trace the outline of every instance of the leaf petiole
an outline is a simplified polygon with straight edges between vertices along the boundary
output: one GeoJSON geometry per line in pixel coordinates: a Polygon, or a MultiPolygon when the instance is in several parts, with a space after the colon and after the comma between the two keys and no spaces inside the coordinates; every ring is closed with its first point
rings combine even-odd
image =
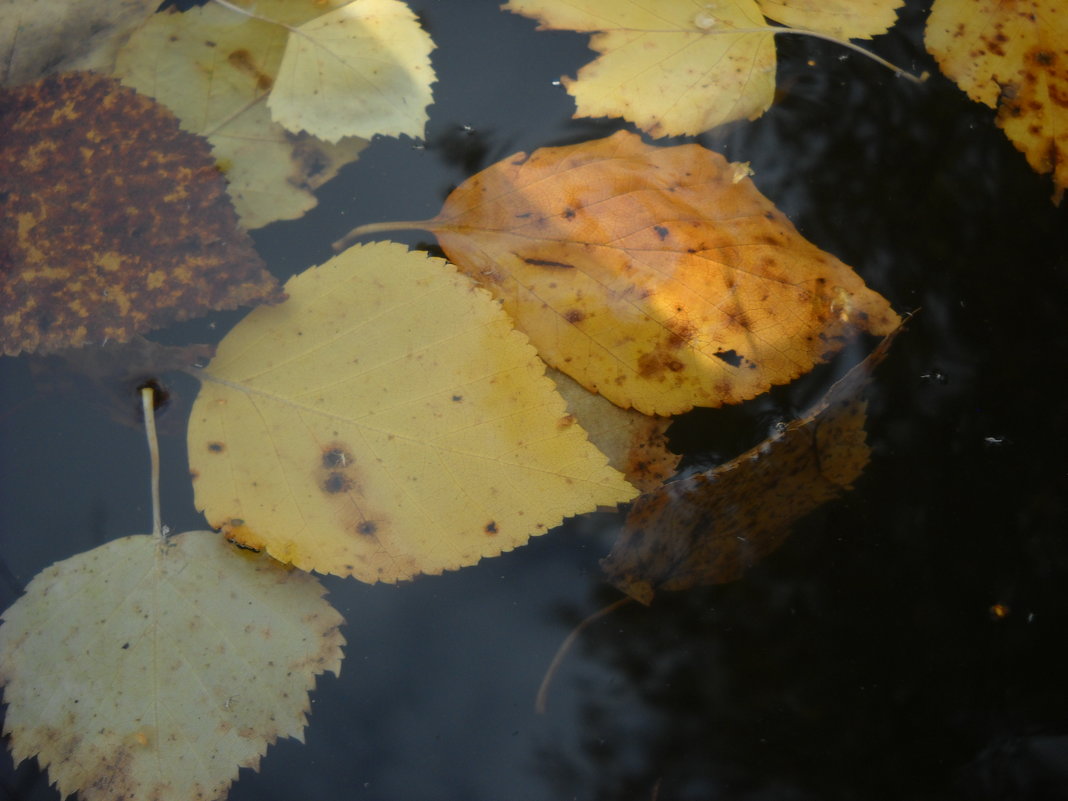
{"type": "Polygon", "coordinates": [[[154,417],[154,392],[151,386],[146,386],[141,389],[142,405],[150,458],[151,482],[151,492],[153,519],[152,535],[161,542],[164,537],[163,529],[161,524],[159,483],[160,469],[158,442],[154,417]]]}

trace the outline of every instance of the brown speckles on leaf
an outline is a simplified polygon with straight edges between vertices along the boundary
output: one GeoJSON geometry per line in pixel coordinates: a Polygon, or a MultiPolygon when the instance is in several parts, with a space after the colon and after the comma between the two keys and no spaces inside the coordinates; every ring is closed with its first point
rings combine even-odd
{"type": "Polygon", "coordinates": [[[498,298],[548,363],[622,407],[663,415],[747,399],[800,375],[820,361],[826,347],[813,348],[805,335],[843,335],[836,345],[861,330],[885,335],[899,320],[887,303],[843,263],[806,241],[743,174],[736,183],[736,165],[698,145],[652,148],[632,133],[623,133],[573,146],[540,149],[518,162],[511,158],[486,168],[451,193],[437,219],[417,224],[434,232],[451,260],[498,298]],[[835,318],[825,312],[840,290],[864,317],[835,318]],[[740,372],[714,354],[735,350],[754,367],[740,372]],[[491,281],[485,273],[486,263],[495,265],[491,281]],[[557,212],[563,202],[573,217],[557,212]]]}
{"type": "Polygon", "coordinates": [[[0,335],[7,355],[119,340],[210,311],[281,299],[281,293],[239,225],[206,141],[181,130],[175,117],[162,106],[105,76],[68,72],[0,93],[0,126],[5,131],[0,148],[0,335]]]}
{"type": "Polygon", "coordinates": [[[963,3],[941,0],[933,5],[926,32],[926,48],[936,57],[943,72],[974,100],[998,109],[997,123],[1038,173],[1053,173],[1055,203],[1068,185],[1068,58],[1068,20],[1062,0],[1019,0],[1009,3],[981,0],[963,3]]]}

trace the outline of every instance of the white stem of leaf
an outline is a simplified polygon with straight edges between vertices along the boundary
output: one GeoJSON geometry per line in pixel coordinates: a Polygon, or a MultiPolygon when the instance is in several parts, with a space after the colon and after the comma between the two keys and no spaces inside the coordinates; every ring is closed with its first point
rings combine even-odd
{"type": "Polygon", "coordinates": [[[159,481],[160,467],[158,443],[154,415],[154,395],[152,387],[144,387],[141,391],[141,395],[150,460],[151,484],[151,498],[153,518],[152,536],[161,541],[164,536],[161,522],[159,481]]]}

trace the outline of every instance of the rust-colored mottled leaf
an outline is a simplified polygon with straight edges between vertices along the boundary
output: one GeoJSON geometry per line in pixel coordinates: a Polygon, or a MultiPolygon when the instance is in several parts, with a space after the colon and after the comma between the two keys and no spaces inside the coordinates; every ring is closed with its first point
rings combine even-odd
{"type": "Polygon", "coordinates": [[[433,231],[452,262],[496,295],[545,361],[623,408],[633,407],[646,414],[673,415],[693,408],[740,402],[797,377],[834,353],[859,330],[885,335],[900,322],[885,299],[873,291],[845,264],[807,241],[748,178],[748,169],[698,145],[654,148],[627,131],[607,138],[508,157],[469,179],[450,194],[441,213],[431,221],[363,226],[349,237],[377,230],[417,227],[433,231]]]}
{"type": "Polygon", "coordinates": [[[588,392],[575,381],[560,371],[549,369],[546,374],[555,382],[558,391],[567,403],[568,413],[576,418],[588,435],[591,443],[607,456],[611,466],[623,473],[628,481],[644,493],[654,490],[674,473],[682,456],[669,450],[665,432],[672,422],[672,418],[645,415],[633,409],[623,409],[610,403],[602,396],[588,392]]]}
{"type": "Polygon", "coordinates": [[[239,224],[205,140],[180,130],[176,118],[162,106],[109,78],[87,73],[56,75],[0,94],[0,277],[0,338],[7,355],[119,340],[212,310],[280,300],[283,295],[239,224]]]}
{"type": "Polygon", "coordinates": [[[636,600],[648,605],[659,590],[678,590],[736,580],[753,564],[783,544],[794,522],[850,488],[870,460],[865,431],[867,403],[863,395],[874,367],[884,358],[894,335],[887,336],[866,359],[835,384],[819,403],[777,435],[721,466],[668,484],[636,500],[612,552],[601,562],[609,581],[636,600]]]}
{"type": "Polygon", "coordinates": [[[973,100],[997,109],[997,123],[1018,149],[1024,153],[1031,167],[1040,174],[1052,173],[1055,189],[1053,200],[1058,204],[1068,183],[1068,9],[1061,0],[938,0],[932,8],[925,35],[927,49],[935,56],[944,74],[955,82],[973,100]]]}

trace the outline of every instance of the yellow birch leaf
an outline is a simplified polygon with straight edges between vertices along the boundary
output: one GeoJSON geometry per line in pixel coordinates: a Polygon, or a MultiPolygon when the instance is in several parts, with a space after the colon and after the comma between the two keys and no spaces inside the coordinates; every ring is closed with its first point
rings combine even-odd
{"type": "Polygon", "coordinates": [[[620,132],[603,139],[510,156],[464,182],[449,195],[440,214],[430,221],[362,225],[345,238],[382,230],[420,228],[434,232],[450,260],[497,296],[545,361],[621,407],[667,416],[699,406],[713,407],[743,401],[799,376],[834,353],[859,330],[885,335],[900,322],[888,303],[845,264],[807,241],[753,184],[748,169],[696,144],[660,148],[647,145],[633,133],[620,132]]]}
{"type": "Polygon", "coordinates": [[[770,106],[774,95],[776,55],[772,32],[766,30],[744,33],[731,31],[767,27],[756,0],[721,0],[715,3],[698,3],[693,0],[651,0],[627,2],[616,0],[574,0],[565,4],[555,0],[511,0],[503,8],[539,20],[541,29],[594,32],[589,46],[601,56],[581,69],[575,79],[566,78],[562,81],[577,103],[576,117],[621,116],[654,136],[693,135],[730,121],[757,118],[770,106]]]}
{"type": "Polygon", "coordinates": [[[386,583],[456,569],[519,546],[571,516],[631,499],[635,493],[568,414],[533,349],[490,296],[444,262],[387,243],[353,248],[287,282],[288,300],[274,308],[258,308],[225,337],[207,370],[190,419],[188,443],[197,507],[231,538],[303,568],[386,583]]]}
{"type": "Polygon", "coordinates": [[[229,183],[229,193],[245,227],[252,230],[277,220],[296,219],[317,204],[313,192],[337,173],[341,166],[356,159],[368,142],[352,137],[330,145],[307,136],[294,136],[272,120],[262,98],[274,84],[288,33],[284,24],[298,24],[322,12],[322,4],[309,0],[281,2],[259,3],[260,13],[271,14],[281,25],[253,19],[212,3],[180,13],[172,9],[151,17],[119,51],[114,73],[125,83],[163,103],[176,113],[186,130],[206,136],[229,183]]]}
{"type": "Polygon", "coordinates": [[[422,138],[427,117],[426,108],[432,101],[431,85],[436,81],[429,56],[435,45],[412,12],[401,0],[355,0],[348,4],[300,26],[290,37],[268,105],[275,120],[292,132],[303,131],[334,143],[343,136],[403,135],[422,138]]]}
{"type": "Polygon", "coordinates": [[[942,71],[975,101],[997,109],[997,123],[1017,148],[1024,153],[1031,167],[1040,174],[1052,173],[1055,186],[1053,201],[1058,204],[1068,183],[1068,14],[1061,0],[938,0],[930,12],[925,37],[927,49],[938,61],[942,71]]]}
{"type": "Polygon", "coordinates": [[[895,24],[898,9],[904,6],[904,0],[757,0],[763,14],[769,18],[788,26],[820,32],[841,39],[861,38],[866,39],[886,32],[895,24]]]}
{"type": "Polygon", "coordinates": [[[302,739],[316,674],[339,671],[342,655],[341,616],[322,598],[324,590],[315,577],[288,569],[265,557],[239,554],[216,533],[202,530],[164,539],[144,535],[121,538],[53,565],[34,578],[18,601],[4,613],[0,634],[0,677],[7,706],[4,732],[17,762],[36,756],[64,798],[75,791],[83,801],[113,801],[120,798],[178,801],[223,799],[241,767],[256,768],[267,747],[281,737],[302,739]]]}
{"type": "Polygon", "coordinates": [[[877,349],[836,383],[814,407],[775,436],[725,464],[668,484],[639,498],[631,508],[624,527],[610,554],[601,562],[609,582],[643,604],[649,604],[658,590],[678,590],[736,580],[755,563],[784,543],[794,522],[848,490],[866,467],[870,454],[865,431],[867,402],[864,396],[873,369],[885,356],[899,328],[881,342],[877,349]]]}

